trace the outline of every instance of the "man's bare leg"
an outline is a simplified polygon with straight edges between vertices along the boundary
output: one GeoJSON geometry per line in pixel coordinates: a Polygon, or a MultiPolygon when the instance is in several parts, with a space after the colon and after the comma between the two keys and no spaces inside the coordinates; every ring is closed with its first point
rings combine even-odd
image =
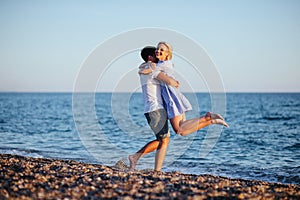
{"type": "Polygon", "coordinates": [[[158,140],[154,140],[150,142],[145,145],[144,147],[134,154],[133,154],[128,157],[130,162],[130,171],[133,171],[134,170],[139,159],[144,155],[153,151],[157,149],[159,145],[159,141],[158,140]]]}
{"type": "Polygon", "coordinates": [[[162,167],[164,161],[168,146],[170,138],[169,137],[162,139],[160,142],[156,152],[155,161],[155,171],[161,171],[162,167]]]}

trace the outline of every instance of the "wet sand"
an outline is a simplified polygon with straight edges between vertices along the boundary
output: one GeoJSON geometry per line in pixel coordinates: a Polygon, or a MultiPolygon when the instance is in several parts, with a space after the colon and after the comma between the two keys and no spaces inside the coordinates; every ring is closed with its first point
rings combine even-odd
{"type": "Polygon", "coordinates": [[[208,175],[201,175],[183,174],[179,172],[156,172],[149,170],[145,170],[132,172],[128,172],[127,167],[120,162],[111,167],[102,165],[81,163],[74,161],[50,159],[33,158],[4,154],[0,154],[0,199],[101,199],[105,198],[120,199],[218,199],[300,199],[300,185],[296,184],[288,184],[272,183],[252,180],[234,179],[223,177],[208,175]]]}

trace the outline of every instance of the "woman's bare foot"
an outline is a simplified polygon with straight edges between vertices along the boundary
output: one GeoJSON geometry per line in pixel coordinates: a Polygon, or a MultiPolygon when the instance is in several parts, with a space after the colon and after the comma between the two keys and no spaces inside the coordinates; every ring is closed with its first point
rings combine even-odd
{"type": "Polygon", "coordinates": [[[133,171],[134,171],[138,160],[138,158],[139,157],[135,156],[135,154],[131,155],[128,157],[128,158],[130,162],[130,169],[128,170],[133,171]]]}
{"type": "Polygon", "coordinates": [[[205,116],[206,118],[210,118],[211,120],[214,119],[220,119],[224,121],[224,118],[219,114],[214,113],[210,112],[207,112],[205,116]]]}
{"type": "Polygon", "coordinates": [[[229,126],[224,120],[220,119],[211,119],[211,123],[214,124],[219,124],[224,126],[228,128],[229,128],[229,126]]]}

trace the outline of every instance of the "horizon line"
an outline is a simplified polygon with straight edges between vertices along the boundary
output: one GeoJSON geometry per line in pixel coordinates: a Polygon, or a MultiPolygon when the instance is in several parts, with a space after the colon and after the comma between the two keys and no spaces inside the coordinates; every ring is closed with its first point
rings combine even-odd
{"type": "MultiPolygon", "coordinates": [[[[121,91],[117,92],[107,91],[101,91],[93,92],[87,91],[83,92],[67,91],[0,91],[0,93],[71,93],[69,94],[76,93],[80,93],[84,94],[95,93],[95,94],[100,93],[143,93],[140,91],[135,92],[121,91]]],[[[182,93],[300,93],[300,91],[235,91],[217,92],[208,92],[202,91],[192,92],[188,92],[182,91],[182,93]]]]}

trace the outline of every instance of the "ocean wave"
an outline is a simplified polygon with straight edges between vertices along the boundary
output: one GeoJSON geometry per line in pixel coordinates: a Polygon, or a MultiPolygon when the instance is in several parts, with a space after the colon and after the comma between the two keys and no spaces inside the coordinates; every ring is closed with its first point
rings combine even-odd
{"type": "Polygon", "coordinates": [[[242,166],[238,164],[217,164],[201,162],[201,161],[197,162],[193,161],[189,162],[185,161],[178,161],[174,162],[172,166],[168,167],[167,171],[180,171],[183,173],[190,173],[199,175],[202,174],[210,174],[218,176],[224,176],[232,178],[240,178],[248,180],[258,180],[272,182],[277,182],[291,184],[300,184],[300,166],[295,168],[290,167],[264,168],[248,167],[242,166]]]}
{"type": "Polygon", "coordinates": [[[300,149],[300,143],[295,143],[295,144],[284,147],[284,149],[289,150],[293,150],[300,149]]]}
{"type": "Polygon", "coordinates": [[[290,120],[295,118],[296,117],[288,116],[274,115],[275,116],[269,115],[271,116],[262,116],[263,119],[272,121],[275,120],[290,120]]]}
{"type": "Polygon", "coordinates": [[[23,149],[11,148],[0,148],[0,153],[3,154],[8,154],[24,156],[28,157],[37,158],[44,158],[44,156],[42,156],[40,152],[36,150],[23,149]]]}

